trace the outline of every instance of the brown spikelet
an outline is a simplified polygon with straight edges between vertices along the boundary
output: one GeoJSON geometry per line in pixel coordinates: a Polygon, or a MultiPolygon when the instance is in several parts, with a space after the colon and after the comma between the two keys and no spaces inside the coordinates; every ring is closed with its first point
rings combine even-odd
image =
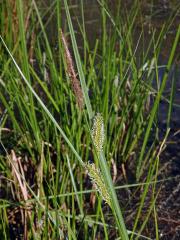
{"type": "Polygon", "coordinates": [[[72,88],[76,98],[76,100],[80,109],[82,110],[84,105],[83,94],[79,81],[77,78],[77,74],[75,72],[73,63],[72,58],[70,52],[68,48],[68,45],[64,35],[61,29],[60,30],[60,37],[62,41],[64,49],[65,57],[67,66],[67,70],[66,70],[69,77],[71,81],[72,88]]]}

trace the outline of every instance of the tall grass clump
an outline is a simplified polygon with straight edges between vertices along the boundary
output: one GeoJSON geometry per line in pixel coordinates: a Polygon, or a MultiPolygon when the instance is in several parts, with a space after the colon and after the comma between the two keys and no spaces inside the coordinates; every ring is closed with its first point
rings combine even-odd
{"type": "MultiPolygon", "coordinates": [[[[72,10],[77,6],[72,5],[67,1],[53,1],[43,12],[37,1],[19,1],[3,1],[1,15],[1,42],[0,49],[1,53],[0,94],[0,158],[1,182],[0,232],[3,239],[13,239],[22,235],[24,239],[108,239],[112,236],[116,239],[136,239],[141,238],[150,239],[151,236],[145,236],[144,231],[155,207],[158,192],[156,186],[160,155],[164,148],[169,131],[168,125],[163,140],[159,140],[158,131],[158,109],[174,59],[180,33],[180,26],[177,30],[169,53],[165,71],[161,83],[159,79],[159,58],[164,39],[172,24],[176,13],[173,13],[158,33],[152,28],[152,36],[145,48],[143,48],[145,31],[142,25],[135,45],[133,41],[138,18],[141,14],[140,5],[136,1],[127,13],[122,11],[121,3],[117,3],[117,13],[112,13],[106,1],[97,1],[102,31],[101,38],[94,39],[90,42],[87,35],[85,10],[83,1],[79,2],[81,17],[77,19],[72,10]],[[133,197],[132,187],[136,190],[141,192],[138,208],[131,229],[126,222],[126,205],[118,189],[123,188],[133,197]],[[144,223],[140,226],[142,222],[141,215],[151,185],[152,193],[144,223]],[[49,24],[52,18],[56,19],[53,29],[55,41],[54,47],[52,37],[48,35],[49,24]],[[127,170],[132,165],[132,184],[128,184],[127,170]],[[119,187],[118,174],[123,175],[124,182],[119,187]],[[78,43],[78,35],[83,41],[83,52],[78,43]],[[155,80],[159,89],[153,85],[155,80]],[[75,25],[72,19],[76,21],[75,25]]],[[[169,101],[169,120],[172,106],[172,95],[169,101]]],[[[156,222],[156,233],[159,227],[156,222]]]]}

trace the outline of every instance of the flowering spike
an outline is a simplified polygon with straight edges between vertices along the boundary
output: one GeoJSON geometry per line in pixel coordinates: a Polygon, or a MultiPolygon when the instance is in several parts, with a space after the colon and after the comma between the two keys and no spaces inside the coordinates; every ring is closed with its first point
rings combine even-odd
{"type": "Polygon", "coordinates": [[[98,153],[98,155],[103,148],[104,138],[104,127],[103,118],[101,114],[99,113],[97,113],[96,117],[95,115],[92,131],[92,136],[94,144],[98,153]]]}
{"type": "Polygon", "coordinates": [[[64,34],[60,28],[60,35],[64,49],[65,58],[67,67],[67,70],[66,70],[71,81],[72,88],[76,98],[76,100],[80,109],[82,110],[84,106],[83,92],[82,91],[80,83],[74,68],[73,62],[68,46],[66,39],[64,35],[64,34]]]}
{"type": "Polygon", "coordinates": [[[111,198],[110,198],[108,190],[103,180],[103,177],[100,170],[99,169],[98,167],[97,169],[94,163],[91,164],[89,163],[85,165],[87,166],[86,167],[88,171],[88,174],[91,180],[94,184],[96,188],[106,203],[110,206],[111,206],[111,198]]]}

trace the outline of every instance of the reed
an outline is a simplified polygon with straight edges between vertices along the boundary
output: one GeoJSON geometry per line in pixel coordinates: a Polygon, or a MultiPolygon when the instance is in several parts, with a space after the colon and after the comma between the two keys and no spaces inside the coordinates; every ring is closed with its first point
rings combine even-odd
{"type": "MultiPolygon", "coordinates": [[[[139,1],[135,1],[126,15],[119,1],[116,13],[112,13],[107,2],[97,0],[100,11],[102,35],[93,42],[88,41],[86,29],[85,3],[80,1],[81,17],[72,22],[73,16],[73,9],[77,6],[71,6],[68,1],[52,1],[46,11],[42,11],[36,1],[32,0],[27,12],[24,0],[17,0],[16,5],[16,11],[12,12],[12,1],[3,1],[0,16],[1,33],[0,58],[0,162],[1,180],[0,213],[0,232],[2,239],[14,239],[22,234],[27,239],[80,239],[82,235],[84,239],[107,239],[112,238],[123,239],[151,239],[151,236],[144,236],[150,222],[154,216],[156,239],[160,238],[158,234],[158,223],[155,209],[158,192],[156,183],[170,180],[168,179],[158,180],[159,159],[167,141],[173,105],[174,81],[169,99],[164,96],[164,92],[171,68],[175,62],[176,54],[180,33],[180,27],[177,28],[169,53],[165,71],[162,80],[159,75],[159,58],[165,37],[174,23],[176,11],[170,17],[158,32],[153,28],[150,41],[144,48],[146,31],[142,23],[140,36],[135,45],[133,41],[134,32],[139,22],[137,17],[142,15],[139,1]],[[159,141],[158,116],[158,109],[161,99],[165,99],[169,104],[166,129],[163,141],[159,141]],[[135,192],[139,192],[138,207],[130,226],[127,220],[126,211],[132,203],[135,192]],[[56,48],[51,44],[46,26],[54,16],[57,20],[53,26],[55,35],[56,48]],[[128,185],[127,170],[133,165],[132,175],[133,183],[128,185]],[[80,48],[77,42],[79,35],[83,41],[83,54],[80,54],[80,48]],[[128,194],[129,200],[123,198],[121,194],[122,188],[128,194]],[[67,19],[66,25],[62,26],[62,17],[67,19]],[[12,160],[12,156],[18,161],[15,165],[12,160]],[[123,183],[117,179],[122,174],[123,183]],[[147,203],[147,196],[151,196],[151,201],[147,203]],[[19,235],[15,236],[14,226],[19,235]],[[142,212],[144,208],[148,209],[147,213],[142,212]],[[155,133],[152,139],[152,129],[155,133]],[[157,88],[153,85],[156,80],[157,88]],[[17,33],[15,30],[18,22],[17,33]],[[22,227],[18,228],[18,222],[22,227]]],[[[180,9],[178,4],[175,9],[180,9]]]]}

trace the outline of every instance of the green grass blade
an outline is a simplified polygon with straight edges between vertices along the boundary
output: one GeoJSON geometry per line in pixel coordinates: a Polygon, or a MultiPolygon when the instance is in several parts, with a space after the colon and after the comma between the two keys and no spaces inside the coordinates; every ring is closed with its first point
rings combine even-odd
{"type": "Polygon", "coordinates": [[[59,131],[66,142],[81,164],[83,166],[84,164],[81,158],[69,140],[64,132],[55,119],[45,105],[37,94],[32,87],[24,75],[16,62],[14,58],[10,52],[2,37],[0,35],[0,38],[3,43],[3,44],[5,47],[13,62],[22,78],[32,93],[38,101],[41,106],[46,113],[54,124],[59,131]]]}
{"type": "Polygon", "coordinates": [[[116,221],[118,225],[118,228],[120,232],[121,238],[124,240],[129,239],[128,237],[127,230],[125,226],[123,218],[119,204],[117,197],[112,180],[111,176],[110,175],[108,166],[105,158],[102,152],[101,151],[100,158],[100,167],[102,171],[102,173],[104,177],[105,183],[107,184],[108,190],[110,193],[112,204],[112,209],[116,218],[116,221]]]}
{"type": "Polygon", "coordinates": [[[168,76],[169,71],[172,64],[172,63],[176,49],[179,40],[180,34],[180,24],[174,41],[169,59],[167,65],[167,69],[164,74],[161,86],[158,93],[157,94],[153,107],[150,114],[150,117],[146,131],[142,147],[138,161],[137,166],[136,174],[136,178],[139,179],[141,174],[141,166],[143,157],[145,153],[145,149],[149,138],[150,133],[153,123],[155,115],[159,105],[159,102],[162,96],[162,94],[164,90],[168,76]]]}
{"type": "MultiPolygon", "coordinates": [[[[120,235],[121,235],[122,239],[129,239],[122,215],[120,207],[118,201],[117,196],[115,191],[107,162],[103,154],[101,154],[100,163],[100,167],[101,169],[107,185],[108,189],[110,189],[110,192],[112,204],[112,209],[115,216],[119,231],[120,235]]],[[[70,32],[72,43],[73,48],[79,75],[83,92],[87,109],[90,121],[92,119],[93,115],[92,109],[87,90],[87,85],[86,87],[85,79],[81,62],[74,33],[73,27],[69,11],[68,5],[66,0],[64,0],[64,2],[67,18],[68,20],[68,24],[70,32]]]]}

